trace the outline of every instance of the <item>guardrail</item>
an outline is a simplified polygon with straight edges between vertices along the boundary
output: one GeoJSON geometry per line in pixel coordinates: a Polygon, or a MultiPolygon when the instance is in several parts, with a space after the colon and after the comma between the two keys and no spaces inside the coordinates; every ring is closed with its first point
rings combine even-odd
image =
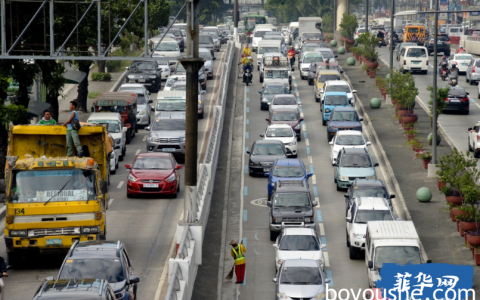
{"type": "Polygon", "coordinates": [[[213,109],[213,114],[212,125],[209,133],[207,147],[205,157],[199,168],[199,176],[196,188],[196,197],[195,201],[196,207],[196,222],[187,224],[180,220],[177,226],[177,231],[176,235],[177,243],[177,252],[175,258],[169,259],[168,286],[165,300],[187,300],[191,298],[198,268],[202,261],[202,246],[209,213],[213,187],[217,165],[225,111],[225,102],[228,91],[229,78],[235,46],[234,41],[228,41],[224,62],[222,62],[219,86],[213,109]]]}

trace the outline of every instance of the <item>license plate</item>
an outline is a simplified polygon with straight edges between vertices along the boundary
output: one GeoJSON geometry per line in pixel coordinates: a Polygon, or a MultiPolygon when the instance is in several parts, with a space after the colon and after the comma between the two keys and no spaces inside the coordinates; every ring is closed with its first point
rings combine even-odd
{"type": "Polygon", "coordinates": [[[62,239],[47,239],[46,242],[47,247],[49,245],[62,245],[62,239]]]}
{"type": "Polygon", "coordinates": [[[176,149],[174,148],[163,148],[162,151],[165,152],[175,152],[176,149]]]}
{"type": "Polygon", "coordinates": [[[138,82],[145,82],[145,79],[138,79],[138,82]]]}
{"type": "Polygon", "coordinates": [[[264,168],[264,170],[263,168],[264,172],[269,172],[270,168],[264,168]]]}
{"type": "Polygon", "coordinates": [[[420,62],[411,62],[416,65],[420,64],[420,62]]]}
{"type": "Polygon", "coordinates": [[[157,184],[144,184],[143,187],[146,188],[158,188],[159,185],[157,184]]]}
{"type": "Polygon", "coordinates": [[[465,66],[469,65],[467,64],[469,63],[463,63],[460,65],[465,66]]]}
{"type": "Polygon", "coordinates": [[[460,102],[460,100],[456,99],[451,99],[450,102],[460,102]]]}

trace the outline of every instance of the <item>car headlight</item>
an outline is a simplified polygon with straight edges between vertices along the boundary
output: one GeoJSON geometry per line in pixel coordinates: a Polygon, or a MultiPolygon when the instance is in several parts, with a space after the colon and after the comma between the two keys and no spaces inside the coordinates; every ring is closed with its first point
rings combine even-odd
{"type": "Polygon", "coordinates": [[[285,294],[286,293],[281,292],[277,293],[277,296],[281,299],[286,299],[290,298],[285,294]]]}
{"type": "Polygon", "coordinates": [[[175,173],[172,173],[171,175],[167,177],[164,181],[167,182],[173,182],[176,178],[175,173]]]}
{"type": "Polygon", "coordinates": [[[128,175],[128,180],[134,182],[136,182],[138,179],[131,174],[128,175]]]}
{"type": "Polygon", "coordinates": [[[291,143],[290,141],[289,146],[293,146],[297,144],[297,142],[295,141],[292,142],[291,143]]]}
{"type": "Polygon", "coordinates": [[[136,77],[133,75],[128,75],[127,77],[130,79],[134,79],[136,77]]]}
{"type": "Polygon", "coordinates": [[[339,175],[339,180],[341,180],[345,181],[349,180],[348,176],[343,175],[339,175]]]}
{"type": "Polygon", "coordinates": [[[313,221],[312,218],[313,217],[307,217],[304,219],[305,223],[311,223],[313,221]]]}
{"type": "Polygon", "coordinates": [[[115,140],[115,144],[121,144],[121,138],[116,138],[115,140]]]}
{"type": "Polygon", "coordinates": [[[180,143],[184,143],[185,141],[185,137],[179,137],[179,141],[180,143]]]}
{"type": "Polygon", "coordinates": [[[82,229],[82,233],[97,233],[99,232],[99,228],[96,226],[94,227],[83,227],[82,229]]]}
{"type": "Polygon", "coordinates": [[[268,99],[266,98],[262,98],[262,102],[268,102],[268,99]]]}
{"type": "Polygon", "coordinates": [[[27,231],[25,230],[10,230],[10,236],[27,236],[27,231]]]}
{"type": "Polygon", "coordinates": [[[280,224],[282,222],[282,218],[280,217],[276,217],[275,219],[275,223],[280,224]]]}
{"type": "Polygon", "coordinates": [[[149,78],[152,79],[156,79],[156,76],[154,75],[149,75],[149,78]]]}
{"type": "Polygon", "coordinates": [[[376,175],[372,175],[374,176],[367,176],[366,179],[376,179],[376,175]]]}
{"type": "Polygon", "coordinates": [[[320,293],[314,298],[317,299],[322,299],[326,298],[326,293],[320,293]]]}
{"type": "Polygon", "coordinates": [[[272,181],[271,186],[274,187],[275,185],[274,181],[273,183],[272,181]]]}
{"type": "Polygon", "coordinates": [[[327,107],[325,110],[326,113],[329,113],[330,111],[329,107],[328,109],[327,107]]]}
{"type": "Polygon", "coordinates": [[[142,111],[137,114],[142,116],[147,114],[147,110],[146,109],[142,110],[142,111]]]}
{"type": "Polygon", "coordinates": [[[338,131],[338,128],[336,127],[332,126],[328,128],[330,129],[328,130],[333,131],[338,131]]]}
{"type": "Polygon", "coordinates": [[[354,238],[359,239],[364,238],[365,234],[363,233],[354,233],[353,236],[354,238]]]}
{"type": "Polygon", "coordinates": [[[298,124],[293,128],[297,130],[301,128],[301,126],[302,125],[298,124]]]}

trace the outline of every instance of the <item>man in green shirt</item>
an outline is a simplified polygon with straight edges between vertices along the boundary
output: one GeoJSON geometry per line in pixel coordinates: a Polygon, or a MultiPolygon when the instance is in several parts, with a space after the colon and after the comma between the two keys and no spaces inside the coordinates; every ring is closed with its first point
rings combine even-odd
{"type": "Polygon", "coordinates": [[[44,116],[38,123],[38,124],[43,125],[53,125],[57,124],[55,120],[51,117],[51,111],[49,110],[45,110],[44,112],[44,116]]]}

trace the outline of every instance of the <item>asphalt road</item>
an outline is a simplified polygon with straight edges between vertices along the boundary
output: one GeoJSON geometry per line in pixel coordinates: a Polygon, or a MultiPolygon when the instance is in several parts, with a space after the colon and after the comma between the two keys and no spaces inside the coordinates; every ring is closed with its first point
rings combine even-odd
{"type": "MultiPolygon", "coordinates": [[[[316,216],[318,223],[317,233],[321,240],[328,247],[324,251],[326,267],[326,277],[333,279],[329,286],[337,291],[343,288],[351,289],[368,288],[366,276],[366,267],[363,257],[357,260],[350,260],[346,243],[346,229],[344,192],[337,192],[333,177],[333,168],[329,159],[330,155],[330,146],[327,141],[326,128],[321,122],[320,105],[314,100],[313,86],[309,86],[306,80],[301,80],[298,68],[295,68],[292,93],[297,96],[302,103],[302,113],[304,117],[304,123],[302,127],[302,141],[298,143],[298,158],[303,159],[308,171],[315,173],[310,180],[311,193],[319,203],[316,209],[316,216]]],[[[243,198],[242,202],[240,231],[242,232],[243,242],[247,249],[246,256],[246,280],[244,284],[236,287],[239,291],[239,299],[272,299],[275,295],[275,284],[271,281],[275,276],[274,249],[269,238],[268,219],[268,209],[266,205],[267,191],[267,178],[257,177],[251,177],[247,174],[248,170],[248,155],[244,154],[244,160],[243,185],[241,190],[243,198]]],[[[267,123],[268,111],[260,111],[260,98],[258,93],[261,89],[258,72],[254,70],[253,77],[254,84],[246,88],[239,78],[238,89],[244,89],[246,105],[245,114],[245,148],[250,149],[254,141],[260,139],[259,135],[264,133],[267,123]]],[[[384,179],[382,168],[376,167],[378,179],[384,179]]],[[[369,148],[373,161],[377,162],[374,149],[369,148]]]]}
{"type": "MultiPolygon", "coordinates": [[[[116,174],[111,176],[109,208],[107,212],[107,240],[120,240],[125,243],[136,272],[140,279],[138,294],[139,299],[154,299],[160,282],[167,281],[164,271],[165,263],[175,249],[173,243],[175,236],[177,223],[183,211],[184,186],[183,181],[183,168],[181,190],[177,199],[147,197],[126,199],[126,182],[128,171],[123,165],[131,164],[137,154],[146,151],[146,139],[148,135],[148,131],[140,129],[127,148],[125,159],[120,162],[116,174]]],[[[32,299],[37,289],[47,276],[56,276],[65,255],[45,255],[35,254],[27,258],[21,269],[9,269],[9,277],[4,279],[6,290],[6,299],[13,300],[19,300],[32,299]]],[[[203,159],[208,136],[206,134],[211,124],[211,113],[214,102],[215,92],[218,88],[219,70],[224,53],[224,45],[220,51],[214,54],[217,58],[214,62],[214,79],[207,82],[207,92],[204,97],[205,105],[205,112],[204,119],[199,120],[199,134],[198,138],[199,152],[199,158],[203,159]]],[[[0,240],[0,255],[6,258],[4,239],[0,240]]],[[[0,219],[0,229],[4,229],[4,219],[0,219]]],[[[158,95],[152,93],[151,98],[155,101],[158,95]]]]}
{"type": "MultiPolygon", "coordinates": [[[[440,115],[439,122],[454,145],[458,149],[464,151],[468,150],[468,133],[467,129],[480,120],[480,102],[477,84],[473,85],[466,82],[465,75],[460,75],[458,83],[462,87],[469,93],[470,101],[470,111],[469,115],[460,114],[451,112],[440,115]]],[[[433,86],[433,76],[435,76],[436,68],[433,63],[434,57],[429,55],[429,65],[430,67],[427,75],[415,73],[414,74],[416,85],[419,91],[419,97],[427,108],[430,98],[430,92],[426,90],[426,86],[433,86]]],[[[388,47],[383,47],[378,50],[381,57],[388,63],[390,55],[389,52],[388,47]]],[[[441,77],[437,77],[437,87],[445,87],[449,81],[442,81],[441,77]]],[[[398,69],[400,64],[396,61],[396,55],[394,52],[394,67],[398,69]]],[[[438,62],[440,62],[443,54],[438,56],[438,62]]],[[[422,109],[419,106],[415,109],[422,109]]]]}

